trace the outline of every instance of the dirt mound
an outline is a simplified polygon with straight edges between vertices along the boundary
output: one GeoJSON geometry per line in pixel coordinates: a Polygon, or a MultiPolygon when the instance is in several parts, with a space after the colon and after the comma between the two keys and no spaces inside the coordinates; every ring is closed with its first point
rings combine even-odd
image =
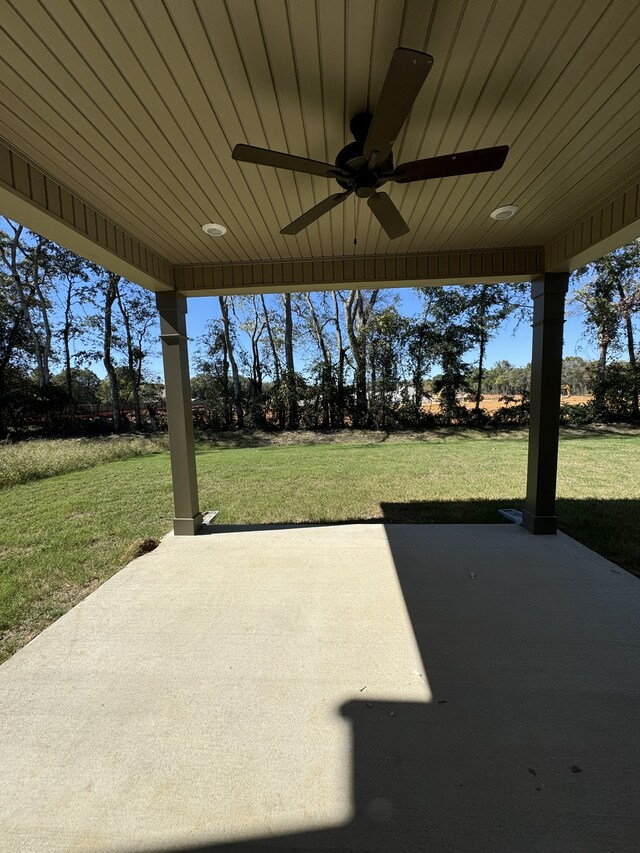
{"type": "Polygon", "coordinates": [[[125,553],[124,557],[129,562],[134,559],[155,550],[161,541],[155,538],[147,537],[134,540],[125,553]]]}

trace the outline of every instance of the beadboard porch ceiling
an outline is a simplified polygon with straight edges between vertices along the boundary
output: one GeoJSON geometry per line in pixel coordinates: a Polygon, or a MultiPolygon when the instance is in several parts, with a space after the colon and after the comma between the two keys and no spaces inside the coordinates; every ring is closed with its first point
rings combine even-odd
{"type": "Polygon", "coordinates": [[[357,0],[153,0],[4,0],[0,26],[0,134],[7,146],[155,256],[171,284],[173,267],[450,252],[546,246],[622,197],[621,224],[638,218],[640,167],[640,5],[634,0],[357,0]],[[280,228],[338,188],[334,180],[235,162],[230,151],[240,141],[330,162],[350,139],[349,120],[356,113],[375,106],[393,50],[401,46],[430,52],[435,62],[394,150],[396,162],[503,144],[511,147],[504,168],[497,172],[385,187],[409,224],[409,235],[389,241],[362,199],[351,199],[293,238],[280,235],[280,228]],[[495,222],[488,214],[503,204],[518,204],[520,212],[510,221],[495,222]],[[202,223],[224,222],[228,234],[216,241],[201,232],[202,223]]]}

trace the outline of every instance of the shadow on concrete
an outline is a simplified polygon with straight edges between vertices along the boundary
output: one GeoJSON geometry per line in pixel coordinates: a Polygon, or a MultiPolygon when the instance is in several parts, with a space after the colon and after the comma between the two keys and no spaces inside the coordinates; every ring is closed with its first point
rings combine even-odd
{"type": "MultiPolygon", "coordinates": [[[[559,498],[557,502],[559,529],[593,550],[618,564],[636,576],[640,576],[640,500],[634,499],[607,500],[559,498]]],[[[354,518],[317,522],[240,525],[217,523],[203,525],[200,535],[325,526],[358,523],[413,524],[485,524],[508,523],[499,513],[499,509],[512,508],[522,511],[523,501],[521,497],[505,496],[499,498],[456,501],[418,501],[381,504],[382,517],[368,519],[354,518]]]]}
{"type": "MultiPolygon", "coordinates": [[[[382,504],[387,539],[433,698],[429,703],[376,701],[375,696],[350,701],[335,710],[350,722],[352,737],[352,820],[342,825],[291,834],[204,845],[149,848],[146,853],[217,853],[261,850],[399,853],[457,851],[518,852],[636,850],[640,826],[634,802],[640,782],[637,745],[626,738],[637,716],[633,693],[615,688],[608,675],[617,666],[616,605],[605,600],[596,604],[572,568],[576,594],[567,594],[560,581],[561,596],[555,603],[547,587],[557,582],[557,569],[545,566],[545,542],[560,540],[539,536],[523,561],[505,561],[499,542],[477,555],[470,534],[462,544],[452,530],[452,552],[435,557],[429,553],[429,527],[412,528],[394,523],[410,517],[420,520],[433,515],[433,504],[382,504]],[[611,651],[584,651],[595,621],[611,639],[611,651]]],[[[599,564],[591,574],[629,598],[636,580],[599,564]]],[[[261,525],[244,527],[216,526],[216,531],[269,530],[317,525],[261,525]]],[[[514,536],[530,537],[524,530],[514,527],[514,536]]],[[[448,507],[456,514],[463,502],[448,507]]],[[[629,611],[620,617],[629,624],[629,611]]]]}
{"type": "Polygon", "coordinates": [[[458,501],[418,501],[399,503],[380,503],[381,515],[371,518],[354,517],[310,522],[289,522],[246,524],[228,524],[218,520],[219,516],[211,523],[203,524],[197,535],[208,535],[224,533],[236,533],[334,526],[349,524],[422,524],[439,523],[488,524],[507,523],[499,513],[500,509],[507,507],[522,508],[522,498],[504,497],[495,499],[485,499],[458,501]]]}

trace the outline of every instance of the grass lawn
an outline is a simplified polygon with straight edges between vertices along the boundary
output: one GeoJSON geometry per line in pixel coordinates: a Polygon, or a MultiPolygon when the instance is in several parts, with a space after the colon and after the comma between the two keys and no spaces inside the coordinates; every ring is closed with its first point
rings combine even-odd
{"type": "MultiPolygon", "coordinates": [[[[524,493],[527,443],[524,433],[443,435],[430,433],[420,436],[362,434],[331,442],[283,443],[281,439],[225,440],[198,448],[198,461],[201,507],[221,510],[217,523],[234,525],[281,522],[320,522],[377,519],[399,522],[498,522],[497,508],[521,507],[524,493]]],[[[7,657],[131,559],[136,539],[162,536],[171,528],[172,510],[169,454],[157,451],[0,489],[0,660],[7,657]]],[[[635,573],[640,575],[640,432],[565,431],[561,440],[558,513],[562,530],[635,573]]]]}

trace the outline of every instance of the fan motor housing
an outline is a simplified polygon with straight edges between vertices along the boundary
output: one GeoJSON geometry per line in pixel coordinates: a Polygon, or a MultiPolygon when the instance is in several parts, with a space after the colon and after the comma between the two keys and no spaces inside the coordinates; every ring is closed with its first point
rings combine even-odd
{"type": "Polygon", "coordinates": [[[336,180],[343,189],[347,190],[351,189],[360,197],[368,197],[373,194],[376,188],[387,182],[385,175],[390,175],[393,171],[393,161],[391,153],[384,161],[375,164],[374,169],[368,169],[368,160],[362,154],[372,117],[369,113],[359,113],[354,116],[350,123],[350,129],[356,140],[348,144],[337,154],[335,161],[336,166],[353,174],[352,178],[337,177],[336,180]]]}

